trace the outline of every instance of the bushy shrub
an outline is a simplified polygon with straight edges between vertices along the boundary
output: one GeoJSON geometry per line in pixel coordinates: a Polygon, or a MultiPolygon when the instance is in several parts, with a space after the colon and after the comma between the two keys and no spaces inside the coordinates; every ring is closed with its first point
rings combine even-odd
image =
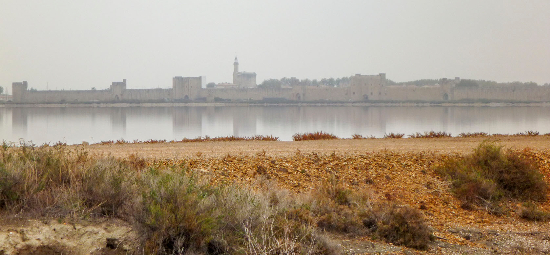
{"type": "MultiPolygon", "coordinates": [[[[3,152],[3,158],[0,164],[0,206],[15,211],[25,208],[31,211],[37,211],[37,213],[42,213],[53,206],[60,208],[65,206],[63,202],[56,202],[51,198],[55,195],[50,192],[52,189],[58,191],[71,190],[74,184],[78,182],[79,175],[70,169],[82,164],[66,158],[65,146],[37,148],[31,145],[24,145],[7,149],[3,152]]],[[[74,194],[70,194],[67,198],[72,198],[74,194]]]]}
{"type": "Polygon", "coordinates": [[[488,142],[483,142],[475,149],[473,153],[463,158],[457,159],[449,159],[442,165],[437,167],[436,171],[449,179],[452,183],[453,191],[457,197],[465,203],[464,207],[480,206],[484,207],[491,212],[500,213],[501,208],[499,204],[503,197],[525,201],[542,201],[546,199],[548,187],[534,161],[530,159],[525,155],[521,153],[512,151],[503,152],[502,147],[488,142]]]}
{"type": "Polygon", "coordinates": [[[87,213],[111,216],[119,216],[132,214],[135,206],[134,201],[137,196],[137,185],[135,176],[131,170],[130,165],[120,162],[113,158],[105,158],[97,161],[83,172],[82,177],[82,190],[79,192],[84,202],[90,209],[87,213]]]}
{"type": "Polygon", "coordinates": [[[284,192],[262,192],[242,187],[224,184],[210,185],[208,179],[175,163],[149,164],[135,155],[125,159],[95,156],[59,145],[40,147],[28,146],[3,148],[0,157],[0,213],[24,213],[31,217],[37,215],[49,217],[79,219],[91,217],[116,217],[135,224],[142,234],[144,253],[151,254],[209,253],[214,254],[237,253],[285,254],[296,253],[338,254],[334,245],[318,233],[313,215],[306,210],[301,213],[292,209],[303,207],[284,192]]]}
{"type": "Polygon", "coordinates": [[[310,210],[317,220],[316,225],[320,228],[327,231],[354,234],[361,234],[363,231],[358,213],[357,207],[364,207],[366,201],[362,201],[354,198],[355,195],[340,182],[334,177],[333,177],[319,185],[319,188],[309,195],[307,203],[309,204],[310,210]]]}
{"type": "Polygon", "coordinates": [[[412,208],[408,206],[399,206],[395,204],[378,204],[373,207],[363,220],[363,225],[372,233],[374,237],[379,238],[397,245],[403,245],[412,248],[422,250],[427,249],[429,244],[433,237],[432,232],[426,222],[422,213],[417,209],[412,208]]]}

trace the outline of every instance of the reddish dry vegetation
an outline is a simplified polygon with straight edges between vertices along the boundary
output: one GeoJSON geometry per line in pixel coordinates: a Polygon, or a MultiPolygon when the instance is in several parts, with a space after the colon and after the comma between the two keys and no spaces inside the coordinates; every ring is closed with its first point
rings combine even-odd
{"type": "Polygon", "coordinates": [[[277,137],[271,136],[255,135],[257,136],[245,137],[238,137],[234,136],[218,137],[210,138],[209,136],[194,138],[196,139],[189,139],[185,138],[181,141],[183,142],[205,142],[212,141],[214,142],[219,141],[223,142],[232,141],[277,141],[280,139],[277,137]]]}
{"type": "Polygon", "coordinates": [[[385,133],[384,138],[403,138],[404,136],[404,134],[402,133],[388,133],[390,134],[386,134],[385,133]]]}
{"type": "Polygon", "coordinates": [[[410,138],[439,138],[452,137],[450,133],[430,131],[431,132],[417,133],[409,135],[410,138]]]}
{"type": "Polygon", "coordinates": [[[165,143],[169,142],[173,143],[180,142],[186,143],[187,142],[216,142],[221,141],[225,142],[230,141],[277,141],[280,139],[271,135],[267,136],[261,135],[255,135],[257,136],[245,137],[230,136],[222,137],[214,137],[212,138],[208,136],[203,137],[199,137],[191,139],[187,138],[183,138],[181,141],[177,141],[157,140],[152,139],[144,141],[135,140],[132,142],[122,139],[115,141],[110,140],[108,141],[102,141],[98,144],[104,145],[115,144],[150,144],[165,143]]]}
{"type": "Polygon", "coordinates": [[[298,133],[293,135],[293,141],[297,141],[314,140],[322,140],[339,139],[338,137],[332,134],[323,132],[321,131],[317,131],[319,132],[309,133],[298,133]]]}

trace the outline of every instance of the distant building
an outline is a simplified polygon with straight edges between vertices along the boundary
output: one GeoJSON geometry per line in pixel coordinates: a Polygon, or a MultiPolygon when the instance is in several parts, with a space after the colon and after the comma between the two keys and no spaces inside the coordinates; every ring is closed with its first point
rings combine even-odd
{"type": "Polygon", "coordinates": [[[219,89],[236,88],[237,88],[239,87],[235,84],[231,83],[219,83],[217,84],[216,84],[214,88],[219,89]]]}
{"type": "Polygon", "coordinates": [[[254,72],[239,72],[239,65],[237,57],[235,57],[234,64],[233,80],[233,84],[237,86],[239,88],[253,88],[257,87],[256,78],[256,73],[254,72]]]}
{"type": "MultiPolygon", "coordinates": [[[[388,85],[385,72],[374,75],[363,75],[359,74],[349,77],[349,85],[340,87],[318,86],[297,86],[299,80],[294,77],[290,79],[290,87],[272,88],[258,87],[256,83],[256,73],[246,72],[239,72],[238,61],[235,56],[233,78],[233,83],[221,83],[212,88],[204,88],[205,82],[205,77],[185,77],[179,76],[173,77],[172,87],[163,89],[127,89],[125,79],[121,82],[113,82],[109,88],[104,90],[70,90],[40,91],[29,89],[26,81],[12,83],[12,102],[17,103],[94,103],[103,102],[107,103],[128,102],[140,103],[145,102],[284,102],[441,102],[550,102],[550,86],[493,86],[473,87],[457,86],[461,81],[459,77],[452,79],[441,78],[435,86],[399,85],[388,85]]],[[[11,99],[0,97],[0,101],[6,101],[11,99]]]]}

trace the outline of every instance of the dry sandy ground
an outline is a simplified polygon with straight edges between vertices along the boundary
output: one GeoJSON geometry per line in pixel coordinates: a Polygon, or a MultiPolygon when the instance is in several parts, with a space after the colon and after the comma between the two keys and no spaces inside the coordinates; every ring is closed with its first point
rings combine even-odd
{"type": "MultiPolygon", "coordinates": [[[[424,212],[438,239],[428,253],[466,254],[521,253],[550,253],[550,223],[527,222],[518,218],[514,213],[509,217],[498,217],[485,212],[464,210],[448,190],[447,184],[438,177],[429,167],[436,155],[469,153],[482,142],[486,140],[494,141],[505,148],[522,150],[529,147],[540,155],[547,175],[550,161],[550,136],[503,136],[484,138],[390,139],[333,140],[293,142],[268,142],[256,141],[135,144],[77,145],[70,147],[79,150],[85,150],[93,154],[125,158],[133,154],[147,159],[184,161],[189,168],[203,171],[215,178],[247,180],[253,178],[259,166],[264,166],[269,176],[283,186],[309,189],[328,175],[327,171],[333,168],[342,170],[339,174],[341,179],[357,190],[370,189],[383,199],[386,193],[406,204],[416,207],[420,201],[426,202],[427,208],[424,212]],[[312,152],[319,154],[321,164],[311,163],[312,152]],[[366,178],[375,184],[367,184],[366,178]],[[332,157],[332,152],[341,156],[332,157]]],[[[125,245],[136,240],[135,231],[124,222],[109,222],[72,224],[54,221],[45,222],[32,220],[27,222],[0,222],[0,254],[123,254],[126,248],[115,250],[107,248],[109,238],[125,245]]],[[[370,253],[408,253],[417,251],[363,238],[337,237],[347,254],[370,253]]],[[[550,200],[543,206],[550,209],[550,200]]]]}
{"type": "Polygon", "coordinates": [[[550,149],[550,136],[504,136],[500,137],[476,138],[441,138],[427,139],[419,138],[413,139],[409,138],[393,139],[363,139],[327,140],[292,142],[243,141],[229,142],[205,142],[138,144],[122,144],[100,145],[96,144],[84,147],[88,152],[123,157],[133,154],[147,158],[165,159],[194,157],[198,155],[205,157],[216,157],[228,155],[236,155],[249,156],[264,152],[270,156],[286,156],[294,154],[298,151],[305,153],[315,152],[320,153],[354,153],[377,152],[387,150],[400,153],[411,152],[457,153],[462,154],[470,152],[483,141],[488,140],[497,142],[505,148],[516,149],[523,149],[527,147],[536,150],[542,151],[550,149]]]}

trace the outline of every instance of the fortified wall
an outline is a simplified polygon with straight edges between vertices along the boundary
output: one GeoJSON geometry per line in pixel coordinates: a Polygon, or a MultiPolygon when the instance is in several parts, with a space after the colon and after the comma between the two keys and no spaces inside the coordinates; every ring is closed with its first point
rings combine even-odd
{"type": "Polygon", "coordinates": [[[173,86],[169,89],[127,89],[125,79],[121,82],[113,82],[107,90],[51,90],[45,91],[29,90],[27,81],[12,83],[13,102],[18,103],[106,103],[129,102],[161,102],[184,101],[197,100],[203,81],[202,77],[178,77],[173,77],[173,86]]]}
{"type": "Polygon", "coordinates": [[[362,75],[358,74],[350,77],[350,87],[322,87],[300,86],[289,88],[273,88],[243,87],[221,88],[203,88],[204,82],[204,77],[184,77],[178,76],[173,78],[172,88],[164,89],[127,89],[125,79],[121,82],[113,82],[109,88],[104,90],[69,90],[43,91],[29,90],[27,81],[12,83],[13,102],[18,103],[84,103],[149,102],[244,102],[253,101],[276,102],[282,103],[287,102],[447,102],[550,102],[550,86],[535,86],[471,87],[467,88],[455,86],[460,82],[460,78],[450,79],[441,79],[438,85],[421,87],[412,85],[386,85],[386,75],[382,73],[377,75],[362,75]]]}

